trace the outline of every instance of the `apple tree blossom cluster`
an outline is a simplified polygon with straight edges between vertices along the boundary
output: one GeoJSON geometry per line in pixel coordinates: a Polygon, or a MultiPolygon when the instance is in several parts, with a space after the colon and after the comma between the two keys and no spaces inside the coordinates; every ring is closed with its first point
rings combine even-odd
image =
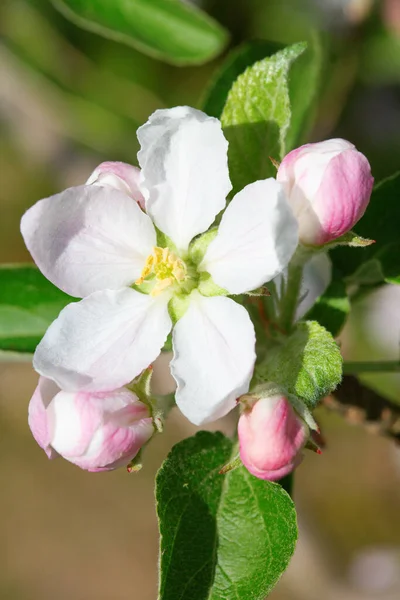
{"type": "Polygon", "coordinates": [[[140,148],[137,167],[117,162],[106,162],[97,167],[85,183],[38,202],[24,214],[21,227],[24,240],[38,268],[46,278],[73,298],[46,332],[35,353],[33,364],[41,378],[29,406],[29,425],[36,440],[51,459],[59,455],[88,471],[106,470],[130,464],[158,430],[170,403],[145,392],[137,382],[165,348],[173,348],[170,370],[176,384],[175,402],[186,418],[198,426],[227,415],[239,402],[241,414],[238,429],[240,459],[256,478],[278,480],[298,465],[304,448],[309,446],[316,424],[301,400],[268,384],[261,388],[254,375],[258,349],[264,342],[256,332],[247,300],[265,293],[265,286],[276,291],[271,303],[290,292],[285,285],[289,266],[307,251],[307,261],[303,260],[301,288],[295,300],[295,319],[301,317],[329,283],[329,261],[323,247],[347,233],[362,216],[370,198],[373,181],[367,159],[345,140],[337,139],[302,146],[285,156],[274,178],[252,182],[232,197],[228,166],[228,145],[218,120],[188,106],[156,111],[137,132],[140,148]]]}

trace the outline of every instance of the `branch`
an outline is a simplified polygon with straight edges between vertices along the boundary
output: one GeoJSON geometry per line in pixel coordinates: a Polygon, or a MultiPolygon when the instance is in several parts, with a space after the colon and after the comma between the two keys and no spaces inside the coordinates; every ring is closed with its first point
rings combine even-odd
{"type": "Polygon", "coordinates": [[[343,416],[349,423],[361,425],[369,432],[388,436],[392,438],[398,443],[400,443],[400,406],[386,399],[376,392],[360,383],[357,378],[351,375],[344,375],[342,382],[333,395],[326,397],[322,402],[325,407],[343,416]]]}

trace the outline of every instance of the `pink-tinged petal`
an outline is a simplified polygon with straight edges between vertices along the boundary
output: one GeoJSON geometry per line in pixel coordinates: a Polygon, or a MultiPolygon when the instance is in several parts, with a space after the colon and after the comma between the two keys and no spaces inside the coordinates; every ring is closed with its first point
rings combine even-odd
{"type": "Polygon", "coordinates": [[[271,178],[248,185],[235,196],[225,211],[216,237],[208,247],[200,269],[209,272],[217,284],[233,294],[237,294],[252,290],[271,280],[286,267],[298,244],[298,224],[288,204],[282,185],[271,178]]]}
{"type": "Polygon", "coordinates": [[[217,119],[209,117],[200,111],[187,107],[177,107],[173,109],[156,111],[145,125],[139,128],[137,133],[141,148],[138,156],[142,178],[141,185],[146,201],[146,209],[159,229],[172,239],[179,250],[185,251],[193,237],[207,230],[226,203],[226,196],[231,189],[227,161],[227,142],[223,134],[220,123],[217,119]]]}
{"type": "Polygon", "coordinates": [[[44,377],[40,377],[38,385],[30,401],[28,411],[28,423],[34,438],[38,444],[46,453],[49,459],[57,458],[58,454],[51,446],[51,425],[48,420],[47,408],[56,394],[60,391],[57,385],[52,381],[44,377]]]}
{"type": "Polygon", "coordinates": [[[305,422],[299,417],[288,400],[282,396],[273,396],[259,399],[250,409],[244,411],[239,420],[238,429],[240,456],[243,463],[250,472],[258,478],[275,481],[281,478],[293,470],[302,460],[301,452],[309,437],[309,429],[305,422]]]}
{"type": "Polygon", "coordinates": [[[140,206],[143,210],[145,207],[145,203],[143,195],[140,189],[140,169],[127,163],[107,161],[100,164],[93,172],[87,180],[86,185],[108,186],[121,191],[133,198],[140,206]]]}
{"type": "Polygon", "coordinates": [[[234,301],[224,297],[205,298],[195,291],[191,297],[191,302],[187,311],[178,321],[173,330],[173,343],[174,355],[171,365],[171,372],[177,383],[176,401],[183,414],[194,424],[199,425],[226,415],[235,405],[238,397],[247,391],[252,376],[255,359],[255,337],[254,328],[246,310],[234,301]]]}
{"type": "Polygon", "coordinates": [[[322,230],[318,243],[322,244],[339,237],[348,231],[358,222],[365,212],[370,199],[374,180],[371,174],[368,160],[359,152],[350,149],[339,154],[332,159],[325,170],[324,176],[316,196],[313,207],[320,219],[322,230]],[[329,194],[330,201],[329,206],[324,203],[329,194]]]}
{"type": "Polygon", "coordinates": [[[117,289],[131,284],[139,277],[147,257],[156,243],[156,234],[151,220],[130,197],[120,191],[109,187],[89,186],[81,186],[68,189],[61,193],[38,202],[25,213],[21,222],[21,230],[26,244],[36,263],[45,276],[58,287],[72,296],[81,297],[102,289],[117,289]]]}
{"type": "Polygon", "coordinates": [[[75,393],[59,392],[51,403],[48,410],[53,423],[53,432],[52,445],[67,460],[86,470],[93,471],[101,471],[113,469],[127,464],[153,435],[154,428],[148,407],[138,400],[137,396],[125,387],[107,393],[75,393]]]}
{"type": "Polygon", "coordinates": [[[171,320],[168,313],[168,296],[164,294],[154,298],[128,288],[123,290],[96,292],[79,302],[67,306],[50,326],[36,350],[34,357],[34,367],[40,373],[52,379],[63,389],[71,391],[104,391],[116,389],[132,380],[157,357],[171,328],[171,320]]]}

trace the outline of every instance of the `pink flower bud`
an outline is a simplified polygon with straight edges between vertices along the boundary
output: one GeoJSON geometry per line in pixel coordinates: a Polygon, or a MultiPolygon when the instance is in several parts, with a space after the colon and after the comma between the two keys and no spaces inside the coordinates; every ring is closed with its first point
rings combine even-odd
{"type": "Polygon", "coordinates": [[[139,187],[140,169],[134,166],[121,162],[112,162],[108,161],[100,164],[92,173],[86,183],[86,185],[109,186],[130,195],[144,210],[145,206],[145,201],[139,187]]]}
{"type": "Polygon", "coordinates": [[[40,377],[38,385],[30,402],[28,422],[35,440],[45,451],[50,459],[60,455],[67,460],[88,471],[106,471],[128,464],[154,433],[153,423],[147,406],[139,400],[135,394],[126,388],[120,388],[111,392],[92,393],[80,392],[73,393],[61,391],[55,383],[44,377],[40,377]]]}
{"type": "Polygon", "coordinates": [[[280,479],[292,471],[302,460],[301,452],[309,438],[309,427],[298,415],[287,398],[277,395],[269,397],[260,398],[251,408],[246,410],[240,417],[238,425],[238,431],[241,460],[250,473],[261,479],[274,481],[280,479]]]}
{"type": "Polygon", "coordinates": [[[337,238],[348,232],[363,215],[369,202],[374,180],[371,174],[369,162],[364,155],[357,151],[354,145],[343,139],[333,139],[318,143],[307,144],[290,152],[283,160],[278,170],[277,180],[283,184],[291,206],[298,221],[300,241],[304,244],[313,245],[321,245],[337,238]]]}

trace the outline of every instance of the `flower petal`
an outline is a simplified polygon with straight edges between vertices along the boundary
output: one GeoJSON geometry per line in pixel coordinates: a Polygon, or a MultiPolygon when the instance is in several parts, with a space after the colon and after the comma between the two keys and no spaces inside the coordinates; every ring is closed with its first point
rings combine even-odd
{"type": "MultiPolygon", "coordinates": [[[[305,263],[303,271],[300,291],[299,296],[299,301],[296,312],[295,319],[299,320],[310,310],[320,296],[324,293],[331,281],[332,277],[332,264],[328,254],[322,253],[318,253],[314,255],[305,263]]],[[[274,278],[274,283],[278,298],[281,297],[282,284],[287,281],[287,268],[280,274],[274,278]]],[[[278,304],[275,309],[279,310],[278,304]]]]}
{"type": "Polygon", "coordinates": [[[40,376],[38,384],[30,401],[28,411],[28,423],[34,438],[38,444],[46,453],[49,459],[57,458],[58,454],[51,446],[51,434],[47,412],[47,408],[55,396],[60,391],[57,385],[52,380],[40,376]]]}
{"type": "Polygon", "coordinates": [[[183,413],[190,421],[197,425],[222,417],[234,408],[237,398],[248,391],[255,360],[255,335],[253,326],[246,310],[232,300],[224,297],[206,298],[194,291],[188,310],[177,323],[173,330],[174,357],[171,363],[171,372],[177,382],[176,402],[183,413]]]}
{"type": "Polygon", "coordinates": [[[34,357],[34,368],[41,374],[52,379],[65,391],[108,391],[120,387],[133,379],[157,357],[171,328],[167,305],[169,297],[165,293],[156,298],[128,289],[96,292],[79,302],[68,305],[51,325],[36,350],[34,357]]]}
{"type": "Polygon", "coordinates": [[[45,276],[58,287],[72,296],[83,297],[101,289],[116,289],[132,283],[139,277],[147,257],[156,243],[156,234],[151,220],[130,197],[120,191],[109,187],[89,186],[81,186],[68,189],[61,193],[38,202],[26,212],[21,221],[21,230],[26,244],[36,263],[45,276]]]}
{"type": "Polygon", "coordinates": [[[121,191],[133,198],[144,210],[145,202],[139,186],[140,176],[140,169],[126,163],[115,161],[108,161],[100,164],[92,173],[86,182],[86,185],[107,186],[121,191]]]}
{"type": "Polygon", "coordinates": [[[300,292],[300,300],[296,312],[296,320],[300,319],[309,311],[316,301],[326,290],[332,279],[332,264],[328,254],[323,253],[319,254],[315,254],[304,266],[300,292]]]}
{"type": "Polygon", "coordinates": [[[199,268],[211,274],[216,284],[235,294],[252,290],[269,281],[285,268],[298,245],[298,226],[286,199],[282,186],[271,178],[250,184],[235,196],[224,213],[216,237],[210,244],[199,268]]]}
{"type": "Polygon", "coordinates": [[[84,469],[91,471],[109,470],[128,463],[153,434],[154,430],[148,407],[139,401],[136,395],[126,388],[120,388],[114,391],[97,393],[78,392],[74,393],[60,391],[55,397],[48,408],[49,419],[53,424],[52,444],[63,457],[84,469]]]}
{"type": "Polygon", "coordinates": [[[141,148],[138,157],[142,178],[141,187],[146,200],[146,210],[152,217],[157,227],[170,237],[180,251],[186,250],[191,239],[196,235],[207,230],[226,203],[226,196],[231,189],[227,161],[227,150],[228,144],[222,132],[221,125],[217,119],[209,117],[200,111],[187,107],[178,107],[168,110],[159,110],[154,113],[146,124],[139,128],[137,133],[141,148]]]}

